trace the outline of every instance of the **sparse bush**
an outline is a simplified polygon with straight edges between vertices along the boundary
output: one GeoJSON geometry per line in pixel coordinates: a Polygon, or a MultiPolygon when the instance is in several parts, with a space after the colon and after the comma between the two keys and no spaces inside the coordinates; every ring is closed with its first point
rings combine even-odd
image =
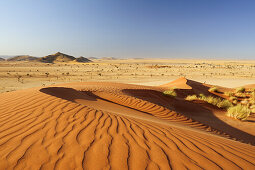
{"type": "Polygon", "coordinates": [[[251,94],[251,97],[254,101],[255,99],[255,92],[254,90],[251,94]]]}
{"type": "Polygon", "coordinates": [[[250,104],[248,103],[250,102],[246,99],[244,100],[243,101],[242,99],[241,104],[246,105],[250,104]]]}
{"type": "Polygon", "coordinates": [[[254,113],[255,113],[255,108],[251,109],[251,112],[254,113]]]}
{"type": "Polygon", "coordinates": [[[240,104],[237,105],[229,108],[226,115],[233,118],[240,120],[244,120],[247,119],[247,118],[250,114],[251,110],[246,106],[244,106],[240,104]]]}
{"type": "Polygon", "coordinates": [[[191,101],[196,100],[199,98],[195,95],[190,95],[186,97],[185,100],[191,101]]]}
{"type": "Polygon", "coordinates": [[[246,96],[246,94],[245,93],[241,93],[239,92],[234,95],[238,97],[245,98],[246,96]]]}
{"type": "Polygon", "coordinates": [[[177,95],[174,89],[170,89],[168,90],[163,92],[163,94],[169,96],[174,97],[178,96],[177,95]]]}
{"type": "Polygon", "coordinates": [[[232,106],[233,106],[231,102],[225,99],[222,100],[221,98],[217,98],[212,96],[205,96],[204,94],[200,94],[198,98],[196,95],[190,95],[185,98],[185,99],[189,101],[198,100],[204,101],[210,104],[217,106],[219,108],[227,109],[228,108],[232,106]]]}
{"type": "Polygon", "coordinates": [[[237,100],[237,97],[232,96],[228,99],[231,101],[237,100]]]}
{"type": "Polygon", "coordinates": [[[245,88],[243,87],[238,87],[240,88],[236,88],[235,92],[238,93],[244,93],[245,92],[245,88]]]}
{"type": "Polygon", "coordinates": [[[201,99],[205,99],[207,97],[203,94],[199,94],[199,96],[201,99]]]}
{"type": "Polygon", "coordinates": [[[233,100],[232,102],[233,104],[237,104],[237,100],[233,100]]]}
{"type": "Polygon", "coordinates": [[[225,95],[229,97],[234,96],[234,93],[232,92],[224,92],[225,95]]]}
{"type": "Polygon", "coordinates": [[[250,98],[249,104],[250,103],[251,104],[255,104],[255,99],[250,98]]]}
{"type": "Polygon", "coordinates": [[[233,106],[231,102],[225,99],[221,101],[222,102],[217,103],[217,107],[226,109],[233,106]]]}
{"type": "Polygon", "coordinates": [[[214,86],[215,87],[212,87],[207,91],[212,92],[219,92],[219,89],[218,88],[214,86]]]}

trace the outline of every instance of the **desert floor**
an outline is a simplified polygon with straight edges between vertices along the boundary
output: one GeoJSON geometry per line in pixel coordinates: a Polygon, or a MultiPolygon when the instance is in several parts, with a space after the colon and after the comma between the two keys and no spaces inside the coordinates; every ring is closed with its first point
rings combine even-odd
{"type": "Polygon", "coordinates": [[[245,84],[254,84],[245,87],[255,88],[254,78],[255,63],[251,61],[213,61],[191,60],[153,60],[131,59],[129,60],[97,60],[93,63],[83,64],[49,64],[22,62],[9,63],[5,62],[0,63],[1,86],[0,103],[0,169],[90,169],[94,170],[107,169],[242,169],[255,169],[255,113],[253,113],[244,121],[237,120],[226,116],[226,110],[222,109],[201,101],[185,101],[186,96],[193,94],[226,98],[225,93],[235,90],[229,87],[241,86],[245,84]],[[228,87],[218,87],[221,93],[208,91],[211,83],[228,87]],[[176,96],[167,96],[162,93],[175,86],[176,96]]]}
{"type": "Polygon", "coordinates": [[[192,60],[187,59],[183,60],[179,59],[174,60],[160,59],[134,59],[112,60],[104,60],[96,59],[93,63],[75,64],[60,63],[58,64],[50,64],[34,62],[0,62],[0,92],[5,92],[34,87],[51,85],[60,83],[75,82],[83,82],[96,81],[119,82],[146,85],[160,85],[176,79],[180,77],[184,77],[204,83],[213,84],[229,87],[235,87],[255,83],[255,61],[217,60],[192,60]]]}

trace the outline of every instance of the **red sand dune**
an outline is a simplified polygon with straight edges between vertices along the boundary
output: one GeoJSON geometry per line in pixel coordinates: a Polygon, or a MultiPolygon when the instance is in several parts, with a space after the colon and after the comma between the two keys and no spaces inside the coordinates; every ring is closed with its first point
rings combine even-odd
{"type": "MultiPolygon", "coordinates": [[[[236,169],[255,169],[255,143],[253,129],[245,131],[239,126],[236,120],[230,120],[235,123],[230,125],[219,118],[223,114],[219,110],[198,104],[185,101],[183,98],[190,93],[209,92],[204,84],[182,79],[171,84],[179,87],[177,97],[173,98],[162,95],[162,91],[169,86],[153,87],[114,83],[76,83],[59,85],[43,88],[36,88],[0,94],[0,169],[7,169],[127,169],[236,169]]],[[[247,122],[242,125],[250,127],[253,122],[247,122]]]]}

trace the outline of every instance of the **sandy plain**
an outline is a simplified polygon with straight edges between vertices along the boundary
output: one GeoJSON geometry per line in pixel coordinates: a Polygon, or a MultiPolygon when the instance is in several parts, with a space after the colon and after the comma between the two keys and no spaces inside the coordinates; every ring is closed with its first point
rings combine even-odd
{"type": "Polygon", "coordinates": [[[180,77],[184,77],[201,82],[229,87],[235,87],[255,83],[255,61],[245,60],[241,61],[237,60],[213,60],[171,59],[134,59],[112,60],[102,60],[98,59],[91,63],[79,63],[73,64],[63,63],[51,64],[35,62],[0,62],[0,92],[13,91],[19,89],[24,89],[32,87],[44,86],[61,83],[74,82],[104,81],[111,82],[118,82],[147,85],[160,85],[176,79],[180,77]]]}

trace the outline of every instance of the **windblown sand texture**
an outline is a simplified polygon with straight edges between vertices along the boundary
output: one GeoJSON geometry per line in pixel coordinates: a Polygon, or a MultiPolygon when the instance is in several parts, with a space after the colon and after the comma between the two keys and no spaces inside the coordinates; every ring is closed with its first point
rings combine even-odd
{"type": "MultiPolygon", "coordinates": [[[[199,104],[189,102],[182,99],[192,91],[209,93],[207,85],[187,80],[182,78],[172,83],[159,87],[154,87],[115,83],[95,83],[91,82],[56,85],[47,87],[30,89],[0,94],[0,169],[90,169],[94,170],[101,169],[220,169],[255,169],[255,148],[254,128],[245,132],[239,129],[238,125],[231,126],[216,116],[216,112],[214,108],[209,109],[199,104]],[[174,98],[162,95],[162,91],[172,86],[179,86],[178,96],[174,98]]],[[[242,125],[251,127],[252,121],[242,125]]]]}

